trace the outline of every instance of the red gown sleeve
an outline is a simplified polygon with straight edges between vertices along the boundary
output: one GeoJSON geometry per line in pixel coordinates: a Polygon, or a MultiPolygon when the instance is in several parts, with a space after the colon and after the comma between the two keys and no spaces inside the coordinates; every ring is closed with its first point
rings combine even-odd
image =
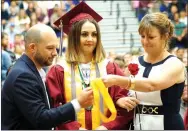
{"type": "MultiPolygon", "coordinates": [[[[66,103],[66,100],[64,94],[64,68],[62,66],[56,65],[52,67],[51,68],[47,74],[46,81],[46,85],[48,89],[51,101],[51,107],[54,108],[62,105],[66,103]]],[[[56,127],[57,130],[78,130],[80,126],[81,127],[80,123],[79,123],[76,121],[71,121],[73,122],[63,123],[61,124],[56,127]]]]}
{"type": "MultiPolygon", "coordinates": [[[[127,96],[128,90],[121,88],[117,86],[113,86],[109,88],[109,93],[111,96],[114,102],[115,106],[117,110],[117,116],[115,120],[108,123],[103,123],[102,125],[106,127],[109,130],[118,130],[122,129],[127,130],[129,129],[129,124],[133,118],[133,112],[134,114],[133,110],[129,112],[127,112],[127,110],[120,107],[116,105],[116,101],[120,98],[125,97],[127,96]]],[[[109,62],[107,66],[107,74],[114,74],[124,76],[124,74],[118,66],[117,64],[109,62]]],[[[108,115],[110,115],[110,112],[108,112],[108,115]]]]}

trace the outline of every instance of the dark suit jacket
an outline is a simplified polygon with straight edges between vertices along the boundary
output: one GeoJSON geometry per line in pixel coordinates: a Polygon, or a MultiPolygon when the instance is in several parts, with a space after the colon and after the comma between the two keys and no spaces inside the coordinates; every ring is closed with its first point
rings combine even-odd
{"type": "Polygon", "coordinates": [[[65,123],[70,121],[75,120],[75,111],[73,105],[70,103],[60,106],[56,108],[50,109],[47,104],[47,100],[45,95],[44,86],[41,78],[39,73],[38,73],[37,69],[32,61],[28,56],[24,54],[15,64],[9,73],[3,87],[1,97],[1,124],[2,130],[18,129],[39,129],[37,130],[44,129],[50,129],[55,126],[63,122],[65,123]]]}

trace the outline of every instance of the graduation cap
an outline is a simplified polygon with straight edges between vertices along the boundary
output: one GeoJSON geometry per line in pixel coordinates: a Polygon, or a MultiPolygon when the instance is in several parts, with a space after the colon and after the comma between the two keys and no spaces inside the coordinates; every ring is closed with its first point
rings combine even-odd
{"type": "Polygon", "coordinates": [[[59,18],[59,19],[54,22],[54,26],[55,25],[60,29],[61,29],[60,46],[59,54],[61,57],[62,53],[61,51],[62,47],[62,36],[63,32],[67,34],[68,36],[71,27],[75,22],[80,21],[86,19],[93,19],[97,22],[98,22],[103,19],[103,18],[90,7],[84,2],[83,1],[80,3],[64,15],[59,18]]]}
{"type": "Polygon", "coordinates": [[[67,34],[69,33],[69,29],[72,25],[74,23],[81,20],[88,19],[93,19],[97,22],[98,22],[103,19],[103,18],[90,7],[84,2],[83,1],[80,3],[71,10],[54,22],[54,26],[55,24],[58,28],[62,28],[61,26],[63,26],[63,31],[63,32],[67,34]]]}

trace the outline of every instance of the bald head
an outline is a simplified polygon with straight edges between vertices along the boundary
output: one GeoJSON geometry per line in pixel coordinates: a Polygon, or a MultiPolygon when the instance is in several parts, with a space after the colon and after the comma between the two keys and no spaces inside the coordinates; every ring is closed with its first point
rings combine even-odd
{"type": "Polygon", "coordinates": [[[28,46],[30,43],[36,43],[36,44],[40,43],[48,38],[47,36],[50,36],[55,38],[56,36],[56,35],[53,29],[50,27],[44,24],[37,24],[33,26],[27,31],[27,32],[25,36],[25,46],[26,50],[28,46]]]}

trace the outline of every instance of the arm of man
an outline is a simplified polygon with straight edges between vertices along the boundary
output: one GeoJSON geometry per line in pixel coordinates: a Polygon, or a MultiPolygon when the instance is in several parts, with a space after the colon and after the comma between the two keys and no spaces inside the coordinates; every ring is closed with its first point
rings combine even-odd
{"type": "MultiPolygon", "coordinates": [[[[46,84],[48,88],[50,97],[52,101],[52,107],[56,107],[60,106],[59,103],[63,104],[62,105],[66,104],[64,90],[64,68],[62,66],[56,65],[52,67],[51,68],[48,73],[46,79],[46,84]]],[[[62,129],[71,130],[77,130],[81,127],[80,123],[79,123],[76,121],[71,121],[73,122],[63,123],[59,124],[57,127],[58,130],[64,130],[62,129]]],[[[75,107],[78,108],[80,107],[75,107]]]]}
{"type": "Polygon", "coordinates": [[[73,105],[70,103],[65,104],[56,108],[50,109],[49,110],[44,101],[44,95],[43,97],[41,93],[42,88],[38,82],[36,77],[28,73],[23,73],[17,77],[13,90],[13,96],[17,107],[26,119],[37,129],[49,129],[63,122],[63,123],[75,120],[75,111],[73,105]]]}

